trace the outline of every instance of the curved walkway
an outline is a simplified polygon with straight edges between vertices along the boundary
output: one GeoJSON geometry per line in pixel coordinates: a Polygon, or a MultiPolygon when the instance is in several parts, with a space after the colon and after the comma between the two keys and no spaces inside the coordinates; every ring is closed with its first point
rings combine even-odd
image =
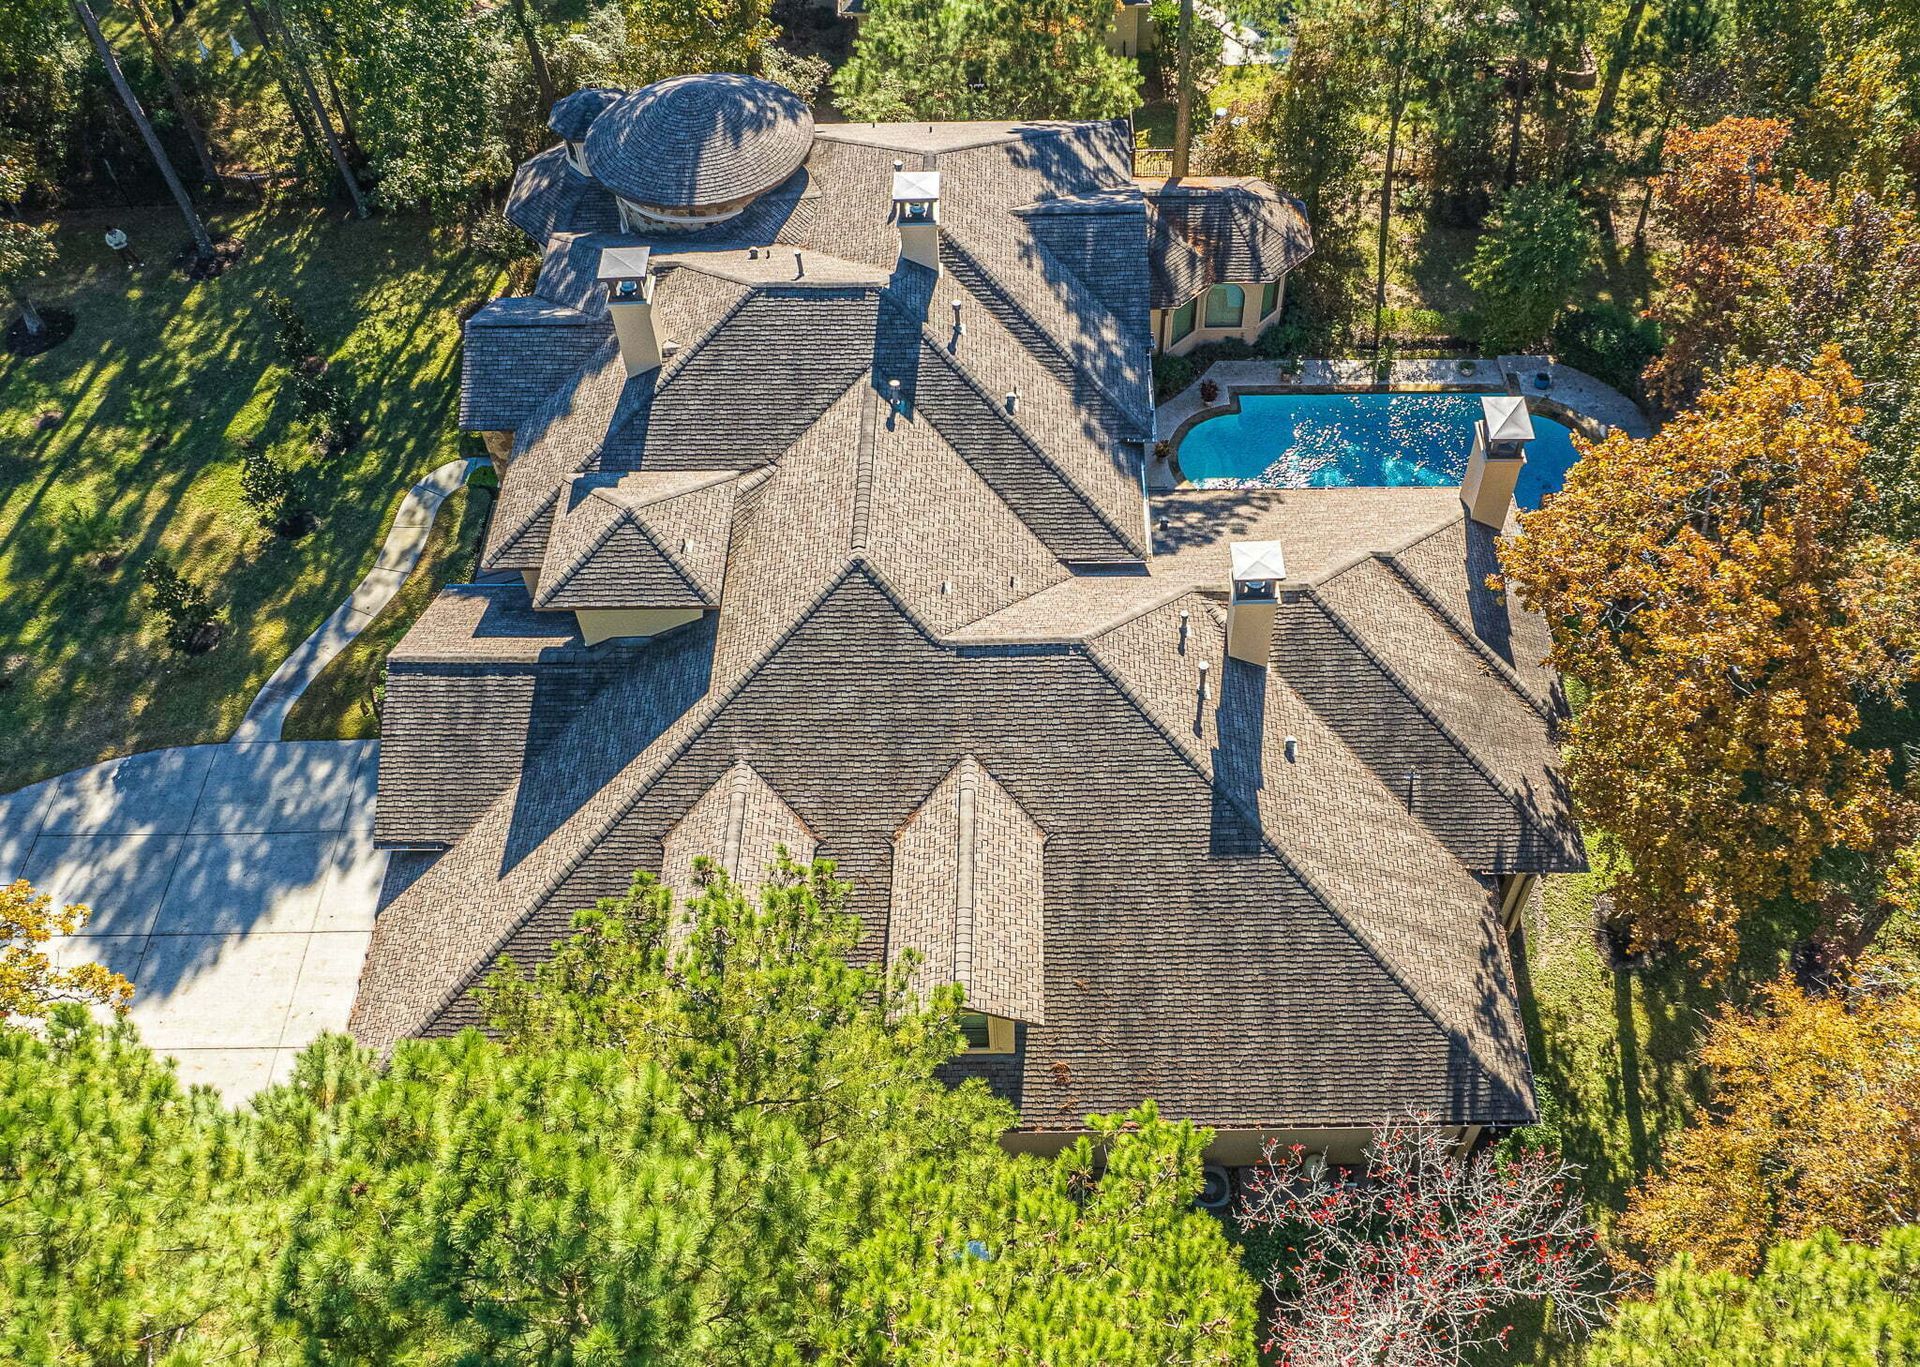
{"type": "Polygon", "coordinates": [[[233,737],[235,742],[278,741],[289,710],[326,665],[360,634],[397,593],[421,557],[440,505],[463,484],[479,461],[464,458],[444,463],[412,486],[404,498],[374,566],[344,602],[276,670],[253,701],[233,737]]]}
{"type": "Polygon", "coordinates": [[[286,1075],[295,1055],[321,1031],[345,1029],[390,857],[372,845],[378,741],[203,744],[145,752],[80,769],[0,797],[0,881],[24,876],[61,904],[83,902],[95,911],[83,933],[51,944],[57,962],[102,962],[135,984],[131,1015],[147,1045],[176,1058],[183,1081],[213,1085],[232,1104],[286,1075]]]}

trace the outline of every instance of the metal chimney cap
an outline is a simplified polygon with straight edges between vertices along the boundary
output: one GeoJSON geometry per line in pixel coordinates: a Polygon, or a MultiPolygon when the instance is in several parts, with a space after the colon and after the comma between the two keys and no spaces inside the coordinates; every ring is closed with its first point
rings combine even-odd
{"type": "Polygon", "coordinates": [[[1481,401],[1488,439],[1494,442],[1507,443],[1531,441],[1535,434],[1525,396],[1513,395],[1488,395],[1482,397],[1481,401]]]}
{"type": "Polygon", "coordinates": [[[1284,580],[1287,574],[1281,541],[1233,542],[1230,548],[1233,581],[1237,584],[1252,581],[1273,581],[1284,580]]]}
{"type": "Polygon", "coordinates": [[[600,255],[596,279],[602,282],[644,278],[650,271],[650,248],[644,245],[628,247],[611,247],[603,248],[600,255]]]}
{"type": "Polygon", "coordinates": [[[897,202],[920,202],[937,200],[940,196],[940,173],[936,171],[895,171],[892,180],[892,199],[897,202]]]}

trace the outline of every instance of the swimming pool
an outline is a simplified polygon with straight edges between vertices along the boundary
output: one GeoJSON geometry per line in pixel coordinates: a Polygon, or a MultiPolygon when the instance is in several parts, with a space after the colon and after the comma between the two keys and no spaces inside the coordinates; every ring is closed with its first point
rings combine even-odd
{"type": "MultiPolygon", "coordinates": [[[[1287,488],[1359,486],[1437,486],[1457,484],[1464,473],[1481,407],[1479,393],[1380,393],[1335,394],[1241,394],[1240,411],[1202,420],[1187,431],[1176,452],[1183,475],[1197,485],[1215,487],[1242,485],[1287,488]]],[[[1536,508],[1545,494],[1556,492],[1577,456],[1567,426],[1536,415],[1531,419],[1535,434],[1514,497],[1521,508],[1536,508]]]]}

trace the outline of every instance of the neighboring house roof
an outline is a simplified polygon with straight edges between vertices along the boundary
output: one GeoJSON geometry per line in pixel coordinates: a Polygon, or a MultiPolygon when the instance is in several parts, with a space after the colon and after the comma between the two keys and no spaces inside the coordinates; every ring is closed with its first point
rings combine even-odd
{"type": "Polygon", "coordinates": [[[537,599],[513,581],[446,590],[391,654],[377,835],[385,844],[447,847],[381,912],[352,1026],[373,1047],[479,1022],[470,988],[504,954],[536,964],[567,931],[572,913],[652,870],[687,897],[699,855],[751,880],[776,848],[833,859],[850,884],[869,962],[920,954],[919,987],[959,980],[977,1007],[1018,1022],[1014,1055],[955,1060],[1014,1099],[1026,1128],[1065,1128],[1144,1098],[1216,1127],[1362,1125],[1415,1105],[1458,1123],[1517,1123],[1533,1115],[1523,1031],[1490,879],[1581,864],[1554,763],[1552,676],[1537,664],[1544,629],[1487,586],[1497,549],[1449,489],[1196,490],[1146,501],[1140,480],[1151,428],[1147,196],[1132,178],[1127,127],[1115,124],[822,125],[801,169],[726,223],[642,238],[554,225],[529,315],[561,308],[608,328],[594,277],[604,247],[650,247],[655,333],[675,344],[660,367],[629,378],[609,330],[515,426],[482,569],[539,572],[537,599]],[[1288,575],[1263,666],[1226,657],[1229,544],[1280,540],[1288,575]],[[940,174],[941,273],[900,260],[890,200],[895,164],[940,174]],[[698,606],[699,619],[646,641],[584,646],[564,606],[698,606]]]}
{"type": "Polygon", "coordinates": [[[1153,308],[1177,307],[1211,285],[1225,283],[1263,283],[1279,280],[1312,254],[1312,236],[1303,205],[1256,178],[1141,179],[1150,222],[1151,296],[1153,308]]]}
{"type": "Polygon", "coordinates": [[[548,126],[558,136],[570,142],[582,142],[597,117],[624,96],[625,91],[604,87],[587,87],[556,101],[550,111],[548,126]]]}
{"type": "Polygon", "coordinates": [[[594,119],[584,141],[584,158],[595,179],[631,202],[671,209],[691,209],[728,204],[768,191],[787,179],[804,161],[812,144],[814,122],[811,110],[797,95],[774,83],[747,75],[698,75],[663,80],[626,95],[594,119]]]}

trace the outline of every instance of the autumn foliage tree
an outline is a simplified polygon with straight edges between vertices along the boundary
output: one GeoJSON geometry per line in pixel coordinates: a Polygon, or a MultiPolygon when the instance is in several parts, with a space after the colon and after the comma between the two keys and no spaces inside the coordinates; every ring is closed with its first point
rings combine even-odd
{"type": "Polygon", "coordinates": [[[1369,1146],[1363,1172],[1342,1175],[1307,1157],[1302,1148],[1269,1145],[1237,1213],[1242,1229],[1271,1231],[1290,1251],[1268,1283],[1276,1305],[1270,1349],[1282,1367],[1339,1367],[1362,1362],[1387,1367],[1458,1367],[1472,1351],[1504,1343],[1509,1330],[1496,1319],[1509,1305],[1544,1300],[1566,1328],[1592,1328],[1604,1317],[1612,1279],[1585,1217],[1575,1170],[1544,1152],[1462,1154],[1453,1131],[1419,1114],[1382,1124],[1369,1146]]]}
{"type": "Polygon", "coordinates": [[[1615,1230],[1615,1240],[1655,1266],[1684,1253],[1698,1269],[1751,1274],[1778,1241],[1805,1238],[1826,1227],[1853,1241],[1874,1241],[1893,1226],[1920,1222],[1920,984],[1869,969],[1849,990],[1816,996],[1787,981],[1768,988],[1757,1013],[1725,1009],[1712,1023],[1701,1056],[1712,1077],[1711,1109],[1668,1142],[1660,1170],[1638,1190],[1615,1230]]]}
{"type": "Polygon", "coordinates": [[[50,895],[38,893],[26,879],[0,887],[0,1024],[17,1019],[45,1017],[59,1003],[97,1004],[123,1013],[132,995],[132,985],[121,975],[93,962],[58,968],[43,947],[55,936],[76,934],[92,914],[84,904],[56,908],[50,895]]]}
{"type": "Polygon", "coordinates": [[[1781,368],[1742,368],[1650,439],[1615,433],[1592,447],[1504,554],[1509,584],[1554,626],[1552,664],[1585,684],[1589,698],[1568,729],[1568,772],[1578,802],[1604,845],[1625,856],[1614,890],[1616,915],[1636,943],[1675,945],[1716,969],[1732,962],[1742,920],[1782,894],[1827,906],[1831,921],[1857,920],[1861,910],[1816,877],[1822,856],[1840,850],[1878,860],[1903,842],[1914,812],[1890,779],[1890,755],[1856,744],[1863,696],[1893,697],[1915,673],[1920,556],[1864,530],[1875,492],[1863,473],[1858,381],[1831,348],[1805,374],[1781,368]]]}

